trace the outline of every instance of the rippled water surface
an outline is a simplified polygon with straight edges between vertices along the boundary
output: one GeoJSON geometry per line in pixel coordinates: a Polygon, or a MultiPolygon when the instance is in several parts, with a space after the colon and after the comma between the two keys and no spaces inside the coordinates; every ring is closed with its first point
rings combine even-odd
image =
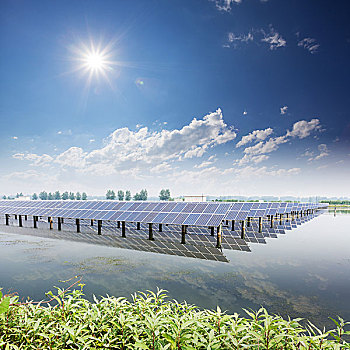
{"type": "Polygon", "coordinates": [[[83,274],[86,297],[90,299],[93,293],[97,295],[107,294],[127,297],[135,291],[156,290],[157,287],[168,290],[170,297],[192,303],[204,308],[214,308],[218,305],[224,310],[243,313],[242,308],[258,308],[261,304],[271,312],[294,317],[305,317],[320,325],[330,326],[329,316],[333,317],[339,315],[350,321],[350,215],[338,212],[336,216],[330,213],[326,213],[275,239],[267,239],[267,244],[249,244],[252,252],[224,251],[230,262],[224,263],[113,248],[82,243],[48,239],[4,232],[3,226],[0,226],[0,286],[6,291],[16,291],[22,297],[28,297],[38,300],[45,298],[45,291],[52,290],[54,286],[64,286],[58,281],[68,279],[78,274],[83,274]]]}

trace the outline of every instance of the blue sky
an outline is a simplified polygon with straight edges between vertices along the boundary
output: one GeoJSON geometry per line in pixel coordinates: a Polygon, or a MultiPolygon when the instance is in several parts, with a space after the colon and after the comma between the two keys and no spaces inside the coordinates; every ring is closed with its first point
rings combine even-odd
{"type": "Polygon", "coordinates": [[[91,194],[104,194],[108,188],[136,191],[146,187],[151,195],[158,195],[160,188],[170,188],[173,195],[194,194],[223,195],[303,195],[350,196],[349,176],[350,164],[349,71],[350,45],[349,4],[344,1],[261,0],[189,1],[27,1],[2,1],[0,7],[1,74],[0,89],[0,194],[60,190],[85,191],[91,194]],[[104,61],[98,72],[86,62],[92,51],[104,61]]]}

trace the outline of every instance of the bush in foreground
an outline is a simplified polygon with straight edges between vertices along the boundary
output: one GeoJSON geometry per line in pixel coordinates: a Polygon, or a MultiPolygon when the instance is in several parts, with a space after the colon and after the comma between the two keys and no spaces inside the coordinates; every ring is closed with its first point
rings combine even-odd
{"type": "Polygon", "coordinates": [[[305,329],[300,324],[301,319],[286,320],[276,315],[269,315],[263,307],[257,312],[244,310],[249,317],[245,318],[237,314],[229,315],[222,312],[218,307],[216,311],[201,310],[194,306],[174,301],[167,301],[165,291],[159,290],[155,293],[151,292],[134,294],[131,303],[127,299],[107,296],[99,300],[94,296],[94,303],[86,300],[82,291],[83,284],[79,284],[80,288],[72,291],[57,289],[57,294],[47,293],[50,297],[50,301],[37,303],[32,302],[18,303],[18,296],[0,298],[0,349],[204,349],[350,349],[350,344],[343,339],[350,332],[343,329],[348,325],[340,317],[335,323],[335,329],[328,332],[319,330],[310,323],[305,329]]]}

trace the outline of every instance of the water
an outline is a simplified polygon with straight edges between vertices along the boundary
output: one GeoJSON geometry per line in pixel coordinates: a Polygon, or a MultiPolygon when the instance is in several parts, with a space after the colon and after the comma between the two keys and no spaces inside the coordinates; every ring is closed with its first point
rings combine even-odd
{"type": "Polygon", "coordinates": [[[231,262],[224,263],[113,248],[83,243],[49,239],[1,232],[4,226],[0,226],[0,288],[17,292],[21,298],[29,297],[37,301],[45,298],[45,292],[56,286],[66,286],[59,280],[65,280],[79,274],[83,275],[84,289],[87,298],[92,300],[92,295],[111,295],[128,297],[136,291],[154,290],[158,287],[167,290],[171,298],[195,304],[202,308],[215,308],[218,304],[223,310],[244,314],[242,308],[258,308],[263,305],[272,313],[306,318],[320,326],[331,327],[330,317],[338,315],[350,321],[350,215],[326,213],[275,239],[267,239],[267,244],[250,244],[251,253],[228,250],[223,252],[231,262]]]}

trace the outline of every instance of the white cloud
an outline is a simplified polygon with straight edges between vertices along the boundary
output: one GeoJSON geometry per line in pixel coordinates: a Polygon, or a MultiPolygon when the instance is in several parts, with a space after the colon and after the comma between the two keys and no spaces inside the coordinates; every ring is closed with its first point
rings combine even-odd
{"type": "MultiPolygon", "coordinates": [[[[274,130],[270,128],[263,130],[256,130],[247,135],[242,137],[241,141],[237,143],[236,148],[254,141],[262,140],[253,146],[247,147],[243,150],[244,156],[240,159],[235,161],[235,163],[241,166],[248,163],[258,163],[268,159],[269,157],[265,154],[276,151],[279,147],[279,145],[286,143],[292,138],[297,137],[301,139],[310,135],[313,130],[320,130],[321,127],[318,119],[313,119],[309,122],[304,120],[294,123],[292,131],[287,130],[285,135],[270,138],[266,141],[264,141],[274,130]]],[[[326,155],[322,155],[321,158],[325,156],[326,155]]]]}
{"type": "Polygon", "coordinates": [[[321,129],[321,127],[319,119],[314,118],[316,119],[313,119],[309,122],[303,120],[296,122],[293,126],[292,131],[288,130],[286,135],[289,136],[294,137],[298,137],[301,139],[306,137],[310,135],[312,131],[319,130],[321,129]]]}
{"type": "Polygon", "coordinates": [[[236,164],[240,166],[242,166],[248,163],[253,163],[257,164],[270,158],[269,157],[268,155],[262,155],[252,156],[248,154],[246,154],[240,159],[235,161],[234,164],[236,164]]]}
{"type": "Polygon", "coordinates": [[[270,32],[268,33],[264,33],[266,32],[262,30],[264,37],[264,38],[260,40],[263,42],[265,42],[270,45],[270,50],[274,50],[281,47],[285,47],[286,45],[286,41],[278,32],[277,33],[271,25],[270,28],[270,32]]]}
{"type": "Polygon", "coordinates": [[[253,42],[254,38],[252,31],[250,31],[246,34],[241,34],[237,35],[232,32],[229,32],[227,35],[227,39],[224,45],[224,47],[231,47],[235,48],[241,43],[246,44],[250,42],[253,42]]]}
{"type": "Polygon", "coordinates": [[[255,177],[278,176],[295,175],[299,174],[301,170],[300,168],[296,168],[284,169],[285,168],[277,169],[270,169],[265,166],[261,167],[259,167],[247,166],[243,168],[239,168],[235,169],[234,173],[239,176],[243,178],[255,177]]]}
{"type": "Polygon", "coordinates": [[[260,141],[264,140],[270,135],[273,133],[273,129],[271,128],[266,128],[268,129],[260,130],[255,130],[250,133],[247,135],[243,136],[241,140],[237,143],[236,147],[239,147],[251,142],[256,141],[260,141]]]}
{"type": "Polygon", "coordinates": [[[27,170],[29,171],[25,171],[13,172],[9,174],[4,176],[5,179],[8,179],[17,181],[30,180],[40,178],[41,174],[34,170],[27,170]]]}
{"type": "Polygon", "coordinates": [[[12,157],[16,159],[23,160],[27,160],[31,162],[31,165],[36,166],[46,166],[50,164],[53,160],[54,158],[46,154],[40,155],[28,153],[17,153],[12,156],[12,157]]]}
{"type": "Polygon", "coordinates": [[[284,106],[280,108],[280,113],[281,115],[285,115],[287,113],[288,107],[289,106],[284,106]]]}
{"type": "Polygon", "coordinates": [[[237,4],[241,3],[242,0],[214,0],[217,8],[218,10],[228,12],[231,10],[233,4],[237,4]]]}
{"type": "Polygon", "coordinates": [[[288,142],[288,140],[286,136],[278,136],[280,137],[271,138],[267,141],[265,142],[261,141],[255,145],[250,147],[245,148],[244,151],[245,154],[254,155],[262,154],[266,153],[270,153],[277,150],[280,144],[282,144],[288,142]]]}
{"type": "Polygon", "coordinates": [[[301,47],[302,47],[307,50],[312,54],[316,53],[318,49],[320,46],[316,41],[315,39],[311,38],[305,38],[299,41],[298,42],[298,46],[301,47]]]}
{"type": "Polygon", "coordinates": [[[311,157],[307,160],[311,161],[318,160],[328,156],[329,155],[329,151],[327,145],[325,144],[321,144],[318,146],[319,154],[316,156],[314,158],[312,153],[311,157]]]}
{"type": "MultiPolygon", "coordinates": [[[[175,160],[188,159],[196,157],[201,157],[205,154],[209,147],[213,147],[231,141],[236,138],[236,134],[232,127],[228,127],[223,118],[222,112],[219,108],[218,110],[205,116],[201,119],[194,118],[191,122],[180,129],[154,131],[150,131],[146,126],[134,132],[126,128],[121,128],[116,130],[106,139],[104,147],[96,149],[90,152],[85,151],[80,147],[71,147],[50,161],[63,167],[68,167],[75,168],[82,172],[91,172],[97,174],[111,174],[116,173],[133,168],[136,165],[145,169],[149,169],[153,168],[153,172],[164,169],[164,162],[171,160],[175,160]]],[[[23,157],[16,157],[23,160],[23,157]]],[[[43,156],[35,155],[37,157],[43,156]]]]}
{"type": "Polygon", "coordinates": [[[172,169],[170,165],[168,163],[164,162],[160,164],[159,164],[152,168],[150,170],[151,173],[163,173],[168,171],[172,169]]]}
{"type": "Polygon", "coordinates": [[[19,138],[16,136],[11,137],[15,140],[17,140],[19,138]]]}

